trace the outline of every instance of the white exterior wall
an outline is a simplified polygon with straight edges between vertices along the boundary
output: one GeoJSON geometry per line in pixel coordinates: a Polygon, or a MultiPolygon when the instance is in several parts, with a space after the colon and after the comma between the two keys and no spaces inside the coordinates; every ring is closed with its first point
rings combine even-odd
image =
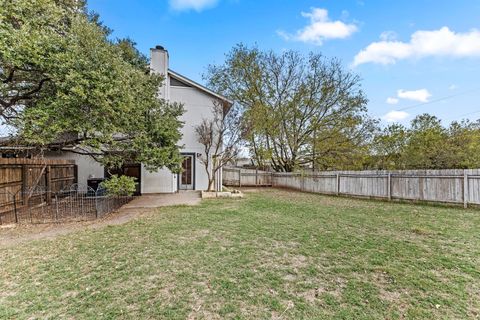
{"type": "MultiPolygon", "coordinates": [[[[204,152],[204,148],[197,140],[195,132],[195,127],[200,124],[203,119],[212,117],[213,97],[205,92],[195,87],[189,87],[171,86],[170,76],[167,76],[163,85],[159,90],[159,96],[172,102],[182,103],[185,111],[181,119],[184,123],[182,130],[182,138],[179,144],[182,147],[180,152],[195,154],[194,169],[194,188],[197,190],[204,190],[208,188],[208,178],[203,164],[200,159],[205,156],[204,152]]],[[[142,168],[142,193],[153,193],[176,192],[178,188],[178,176],[165,169],[161,169],[156,172],[148,172],[142,168]]],[[[157,47],[151,50],[151,68],[153,72],[165,75],[169,73],[169,53],[161,47],[157,47]]]]}
{"type": "MultiPolygon", "coordinates": [[[[206,190],[208,187],[208,177],[204,165],[198,156],[205,157],[203,145],[197,142],[197,137],[195,133],[195,127],[201,123],[204,118],[212,118],[213,102],[213,97],[193,87],[184,87],[170,86],[167,95],[170,96],[170,101],[183,104],[185,112],[181,118],[184,123],[182,130],[182,138],[179,144],[181,147],[181,153],[195,153],[194,174],[195,190],[206,190]]],[[[142,193],[169,193],[178,191],[178,176],[172,173],[167,169],[161,169],[155,172],[149,172],[142,167],[142,178],[141,187],[142,193]]]]}
{"type": "Polygon", "coordinates": [[[150,67],[153,72],[160,74],[164,77],[164,85],[159,88],[159,96],[167,100],[170,99],[170,92],[168,89],[170,86],[170,78],[168,77],[169,59],[169,55],[167,50],[155,48],[150,50],[151,58],[150,67]]]}
{"type": "MultiPolygon", "coordinates": [[[[197,137],[195,131],[195,127],[199,125],[203,119],[211,119],[213,115],[212,111],[214,106],[213,103],[213,97],[193,87],[178,87],[172,86],[170,89],[170,93],[171,101],[182,103],[184,106],[185,112],[181,119],[185,123],[182,131],[183,135],[180,143],[183,147],[180,152],[200,154],[200,157],[205,157],[204,150],[204,146],[197,141],[197,137]]],[[[208,187],[208,177],[204,165],[199,158],[195,155],[195,189],[200,190],[206,190],[208,187]]]]}
{"type": "Polygon", "coordinates": [[[157,171],[153,172],[149,172],[142,163],[141,172],[141,193],[172,193],[177,191],[177,174],[172,174],[170,170],[166,169],[161,169],[157,171]]]}
{"type": "MultiPolygon", "coordinates": [[[[141,170],[141,193],[172,193],[177,191],[177,176],[167,169],[160,169],[154,172],[147,171],[142,163],[141,170]]],[[[153,72],[160,74],[164,76],[164,85],[159,88],[159,97],[168,100],[170,99],[170,78],[168,77],[169,59],[168,51],[158,48],[153,48],[150,52],[150,67],[153,72]]]]}

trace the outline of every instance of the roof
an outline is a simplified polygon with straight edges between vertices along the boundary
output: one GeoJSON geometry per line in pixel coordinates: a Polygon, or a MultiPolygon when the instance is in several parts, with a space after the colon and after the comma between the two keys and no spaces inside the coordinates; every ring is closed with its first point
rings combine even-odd
{"type": "Polygon", "coordinates": [[[34,148],[35,147],[23,145],[21,145],[16,141],[16,137],[12,136],[2,136],[4,137],[0,137],[0,152],[9,151],[24,151],[33,150],[34,148]]]}
{"type": "Polygon", "coordinates": [[[5,144],[11,141],[12,139],[12,137],[10,136],[2,136],[4,137],[0,137],[0,145],[3,144],[5,144]]]}
{"type": "Polygon", "coordinates": [[[232,101],[224,96],[219,94],[196,82],[174,71],[170,69],[168,71],[169,75],[198,89],[208,94],[228,103],[229,105],[233,105],[233,101],[232,101]]]}

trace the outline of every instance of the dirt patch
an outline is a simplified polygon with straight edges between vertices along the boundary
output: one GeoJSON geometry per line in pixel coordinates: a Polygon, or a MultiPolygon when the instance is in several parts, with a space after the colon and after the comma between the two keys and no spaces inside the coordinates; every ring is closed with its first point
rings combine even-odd
{"type": "Polygon", "coordinates": [[[179,245],[186,245],[191,243],[192,242],[200,240],[210,235],[210,230],[206,229],[202,229],[198,230],[194,230],[188,233],[188,235],[182,236],[184,235],[176,237],[176,240],[179,245]]]}
{"type": "Polygon", "coordinates": [[[306,301],[311,304],[315,303],[322,300],[322,295],[329,294],[336,298],[340,298],[347,284],[347,280],[342,278],[338,277],[331,282],[324,282],[320,284],[315,288],[310,289],[304,292],[300,293],[300,297],[302,297],[306,301]]]}
{"type": "Polygon", "coordinates": [[[296,271],[296,269],[305,268],[307,265],[308,267],[307,259],[305,256],[301,255],[293,255],[285,253],[284,256],[284,258],[288,260],[291,265],[296,271]]]}
{"type": "Polygon", "coordinates": [[[319,288],[311,289],[301,294],[301,298],[302,296],[307,302],[311,304],[315,303],[315,301],[317,301],[323,293],[327,292],[324,288],[320,287],[319,288]]]}
{"type": "Polygon", "coordinates": [[[183,192],[172,194],[159,194],[143,195],[126,204],[116,211],[108,215],[101,219],[77,222],[24,225],[12,225],[0,227],[0,247],[8,247],[17,245],[24,242],[45,239],[49,239],[79,231],[103,228],[104,226],[120,225],[142,216],[155,213],[159,207],[183,205],[196,205],[200,203],[200,197],[198,192],[183,192]]]}
{"type": "Polygon", "coordinates": [[[77,222],[45,224],[21,225],[10,225],[9,228],[2,228],[0,231],[0,247],[8,247],[17,245],[25,242],[45,239],[49,239],[79,231],[97,229],[107,226],[114,225],[121,225],[147,213],[151,213],[155,211],[155,209],[132,209],[130,210],[120,210],[110,214],[104,218],[96,220],[77,222]]]}
{"type": "Polygon", "coordinates": [[[395,279],[391,275],[383,271],[379,270],[373,274],[373,280],[377,287],[379,291],[379,298],[390,303],[394,303],[398,302],[401,297],[401,292],[397,291],[388,290],[388,287],[396,283],[395,279]]]}
{"type": "Polygon", "coordinates": [[[291,282],[296,280],[296,275],[290,274],[285,275],[283,278],[285,281],[291,282]]]}
{"type": "Polygon", "coordinates": [[[412,228],[411,231],[414,234],[421,236],[429,235],[431,232],[423,228],[419,227],[414,227],[416,228],[412,228]]]}

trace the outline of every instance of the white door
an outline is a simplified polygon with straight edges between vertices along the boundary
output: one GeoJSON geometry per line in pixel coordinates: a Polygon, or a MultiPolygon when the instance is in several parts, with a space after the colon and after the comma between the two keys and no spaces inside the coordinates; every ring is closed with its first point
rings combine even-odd
{"type": "Polygon", "coordinates": [[[179,186],[181,190],[193,190],[194,188],[194,156],[192,155],[184,155],[184,159],[182,163],[182,172],[180,175],[180,182],[179,186]]]}

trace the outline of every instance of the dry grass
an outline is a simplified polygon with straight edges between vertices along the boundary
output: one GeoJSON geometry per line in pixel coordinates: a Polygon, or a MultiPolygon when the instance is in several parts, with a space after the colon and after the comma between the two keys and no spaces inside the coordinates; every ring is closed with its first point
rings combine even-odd
{"type": "Polygon", "coordinates": [[[478,318],[480,307],[480,211],[335,198],[280,190],[265,189],[246,193],[247,197],[241,200],[210,200],[197,207],[178,207],[160,208],[157,215],[147,215],[123,225],[81,231],[49,240],[43,240],[3,249],[0,253],[0,318],[96,318],[253,319],[347,319],[478,318]]]}

